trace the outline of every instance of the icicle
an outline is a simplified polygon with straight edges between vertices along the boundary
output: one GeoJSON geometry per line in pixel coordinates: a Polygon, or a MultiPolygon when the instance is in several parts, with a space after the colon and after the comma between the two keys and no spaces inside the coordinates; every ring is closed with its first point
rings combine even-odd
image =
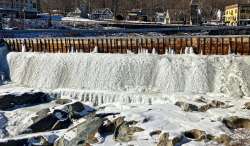
{"type": "Polygon", "coordinates": [[[156,49],[154,47],[152,50],[152,54],[157,54],[156,49]]]}
{"type": "Polygon", "coordinates": [[[138,54],[142,54],[143,52],[142,53],[142,48],[139,48],[138,50],[138,54]]]}
{"type": "Polygon", "coordinates": [[[93,53],[98,53],[98,48],[99,47],[95,46],[92,52],[93,53]]]}
{"type": "Polygon", "coordinates": [[[175,53],[174,49],[171,49],[170,54],[174,55],[175,53]]]}
{"type": "Polygon", "coordinates": [[[26,47],[23,43],[21,47],[22,48],[22,52],[26,52],[26,47]]]}
{"type": "Polygon", "coordinates": [[[142,50],[143,54],[146,54],[146,51],[143,47],[142,50]]]}
{"type": "Polygon", "coordinates": [[[74,53],[74,47],[72,45],[70,52],[70,53],[74,53]]]}
{"type": "Polygon", "coordinates": [[[189,47],[189,54],[194,54],[194,50],[193,47],[189,47]]]}
{"type": "Polygon", "coordinates": [[[201,50],[200,55],[204,55],[203,52],[203,50],[201,50]]]}
{"type": "Polygon", "coordinates": [[[168,49],[165,48],[165,55],[169,54],[168,53],[168,49]]]}
{"type": "Polygon", "coordinates": [[[127,50],[127,54],[134,54],[131,50],[127,50]]]}
{"type": "Polygon", "coordinates": [[[185,50],[184,54],[189,54],[189,47],[185,47],[185,50]]]}
{"type": "Polygon", "coordinates": [[[171,50],[173,49],[169,48],[168,49],[168,54],[171,54],[171,50]]]}
{"type": "Polygon", "coordinates": [[[229,44],[228,55],[232,54],[231,46],[229,44]]]}

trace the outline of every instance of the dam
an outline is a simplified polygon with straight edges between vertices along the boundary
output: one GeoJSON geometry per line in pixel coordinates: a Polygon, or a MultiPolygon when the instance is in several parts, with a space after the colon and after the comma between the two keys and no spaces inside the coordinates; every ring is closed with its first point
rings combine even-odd
{"type": "MultiPolygon", "coordinates": [[[[101,48],[95,47],[90,47],[91,51],[87,52],[72,50],[54,52],[38,51],[33,51],[22,44],[20,51],[14,51],[6,44],[0,48],[0,124],[0,145],[10,145],[17,146],[25,144],[33,144],[44,142],[58,146],[68,146],[66,142],[79,143],[78,137],[82,134],[77,132],[87,133],[87,137],[94,134],[96,141],[92,146],[99,146],[104,144],[113,145],[127,142],[112,140],[120,136],[113,131],[104,139],[106,122],[124,119],[124,123],[134,123],[138,135],[132,135],[134,139],[131,143],[143,142],[151,146],[155,145],[155,140],[152,136],[152,129],[160,129],[168,132],[172,138],[180,137],[179,144],[198,142],[191,135],[196,132],[218,137],[222,134],[232,135],[237,134],[226,124],[232,119],[240,120],[239,125],[243,125],[244,131],[248,132],[249,112],[247,105],[249,101],[250,91],[250,57],[230,50],[224,55],[206,54],[196,51],[194,47],[186,46],[183,51],[178,53],[173,49],[166,49],[164,53],[159,53],[157,48],[140,48],[137,53],[129,49],[124,53],[106,53],[100,52],[101,48]],[[61,130],[53,129],[58,123],[62,125],[61,130]],[[58,140],[67,141],[59,144],[58,140]],[[23,134],[31,129],[31,133],[23,134]],[[70,135],[74,139],[69,139],[70,135]],[[188,143],[186,139],[191,139],[188,143]]],[[[120,132],[121,128],[115,128],[120,132]]]]}

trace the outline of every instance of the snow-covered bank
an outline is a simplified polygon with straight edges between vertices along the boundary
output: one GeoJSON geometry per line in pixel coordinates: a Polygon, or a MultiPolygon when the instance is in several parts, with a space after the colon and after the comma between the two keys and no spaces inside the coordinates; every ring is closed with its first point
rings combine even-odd
{"type": "Polygon", "coordinates": [[[163,55],[163,56],[147,54],[138,54],[140,55],[128,54],[124,55],[120,54],[92,54],[74,53],[64,54],[60,53],[56,54],[32,53],[10,53],[8,56],[8,62],[10,70],[10,75],[12,82],[29,87],[47,89],[56,89],[60,88],[84,90],[99,90],[121,92],[152,93],[156,92],[169,94],[182,92],[181,93],[197,94],[210,92],[215,93],[221,93],[236,97],[249,96],[250,86],[250,78],[248,75],[250,72],[250,57],[228,56],[211,56],[189,55],[163,55]]]}

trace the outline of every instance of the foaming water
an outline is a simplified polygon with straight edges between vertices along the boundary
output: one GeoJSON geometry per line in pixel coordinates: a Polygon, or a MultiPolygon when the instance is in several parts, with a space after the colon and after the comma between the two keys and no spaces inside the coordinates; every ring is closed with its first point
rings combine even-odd
{"type": "Polygon", "coordinates": [[[248,57],[222,56],[203,56],[191,54],[189,55],[177,55],[171,54],[167,55],[141,54],[102,54],[94,53],[86,54],[82,53],[68,54],[63,54],[59,53],[55,54],[33,53],[9,53],[8,60],[10,71],[11,80],[16,83],[30,87],[48,89],[59,89],[57,88],[84,90],[99,90],[119,92],[127,92],[132,91],[138,93],[148,93],[152,92],[169,93],[183,92],[184,93],[202,94],[210,92],[217,93],[224,93],[231,96],[249,96],[249,79],[248,75],[250,72],[248,68],[250,67],[248,57]]]}

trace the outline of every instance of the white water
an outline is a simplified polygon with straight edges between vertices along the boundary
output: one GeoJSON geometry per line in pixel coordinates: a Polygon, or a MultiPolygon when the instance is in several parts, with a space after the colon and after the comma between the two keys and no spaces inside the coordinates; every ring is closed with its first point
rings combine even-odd
{"type": "Polygon", "coordinates": [[[173,93],[180,92],[196,94],[212,92],[215,93],[224,93],[231,96],[249,96],[250,77],[247,76],[250,72],[250,61],[248,57],[222,56],[207,56],[185,55],[163,55],[163,56],[148,54],[128,54],[124,55],[120,54],[85,54],[81,53],[69,54],[64,54],[60,53],[56,54],[32,53],[10,53],[8,56],[11,80],[16,83],[30,87],[48,89],[56,89],[60,88],[75,89],[113,91],[119,92],[121,91],[141,93],[149,93],[153,92],[166,93],[173,93]]]}

